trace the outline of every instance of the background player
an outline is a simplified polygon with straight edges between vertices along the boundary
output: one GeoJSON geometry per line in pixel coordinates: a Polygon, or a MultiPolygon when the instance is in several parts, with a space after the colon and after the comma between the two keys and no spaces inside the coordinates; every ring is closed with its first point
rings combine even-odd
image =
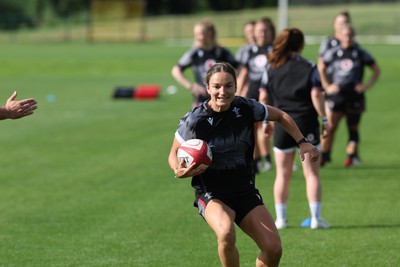
{"type": "MultiPolygon", "coordinates": [[[[326,52],[331,49],[340,45],[340,41],[339,38],[340,30],[343,26],[351,23],[351,19],[349,11],[342,11],[336,15],[333,21],[333,34],[321,42],[318,54],[318,62],[317,67],[318,65],[319,72],[324,71],[329,82],[332,82],[332,71],[329,65],[326,69],[322,70],[323,62],[323,57],[326,52]]],[[[331,161],[330,156],[330,144],[329,140],[325,140],[322,136],[321,145],[322,156],[321,161],[321,166],[324,166],[326,163],[331,161]]],[[[326,106],[326,111],[329,118],[330,118],[330,109],[326,106]]]]}
{"type": "Polygon", "coordinates": [[[195,107],[209,98],[209,96],[206,91],[204,81],[207,71],[214,63],[222,61],[228,62],[235,67],[239,66],[233,54],[228,49],[221,46],[217,43],[217,37],[216,39],[217,32],[214,23],[210,20],[206,19],[195,24],[194,29],[194,46],[181,57],[176,65],[172,69],[172,75],[178,83],[193,93],[194,100],[193,101],[193,106],[195,107]],[[192,83],[184,74],[184,72],[188,67],[192,67],[195,79],[192,83]]]}
{"type": "Polygon", "coordinates": [[[347,120],[347,125],[349,138],[346,150],[347,154],[347,158],[344,166],[349,167],[359,164],[360,160],[358,150],[360,138],[359,135],[359,126],[362,114],[365,110],[365,92],[374,85],[380,74],[380,70],[374,58],[366,51],[360,48],[359,45],[355,45],[355,33],[353,28],[348,24],[342,26],[339,36],[340,45],[329,50],[324,54],[323,61],[320,68],[320,72],[322,84],[325,89],[328,107],[330,111],[328,114],[328,119],[331,130],[331,135],[325,140],[327,149],[326,153],[330,153],[332,149],[333,139],[340,121],[345,116],[347,120]],[[365,66],[371,67],[372,73],[370,79],[365,83],[363,83],[364,69],[365,66]],[[326,72],[326,68],[331,68],[332,78],[331,83],[326,72]]]}
{"type": "MultiPolygon", "coordinates": [[[[262,18],[257,20],[254,26],[255,43],[247,47],[247,49],[244,53],[240,63],[241,67],[238,77],[238,95],[254,99],[263,103],[266,104],[266,99],[260,99],[260,95],[259,92],[262,76],[268,61],[267,55],[272,48],[272,46],[275,36],[275,28],[271,19],[267,18],[262,18]]],[[[254,158],[258,171],[266,171],[271,169],[271,160],[270,153],[269,136],[263,131],[261,123],[257,123],[256,126],[257,143],[254,158]],[[264,165],[261,164],[262,160],[263,156],[265,159],[264,165]]]]}
{"type": "MultiPolygon", "coordinates": [[[[320,146],[320,130],[318,120],[318,115],[323,120],[322,132],[324,136],[328,135],[328,126],[325,111],[324,100],[318,71],[315,64],[304,59],[299,55],[304,47],[304,35],[298,28],[284,29],[275,40],[274,46],[269,58],[269,67],[267,71],[268,81],[261,86],[266,88],[274,106],[288,113],[296,122],[304,136],[315,146],[320,146]]],[[[286,212],[289,195],[289,189],[296,149],[296,141],[282,129],[279,124],[275,126],[274,133],[274,151],[276,166],[276,177],[274,187],[274,192],[276,216],[276,225],[278,229],[287,228],[286,212]]],[[[311,229],[330,227],[321,217],[321,208],[322,190],[319,172],[319,163],[307,159],[301,162],[306,183],[306,190],[311,216],[311,229]]]]}

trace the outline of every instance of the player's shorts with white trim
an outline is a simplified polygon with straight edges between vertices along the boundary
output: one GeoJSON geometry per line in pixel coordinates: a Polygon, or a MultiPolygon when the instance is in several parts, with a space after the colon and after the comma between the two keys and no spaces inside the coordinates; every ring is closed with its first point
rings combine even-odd
{"type": "MultiPolygon", "coordinates": [[[[307,115],[309,116],[304,116],[300,118],[294,118],[295,121],[303,135],[315,146],[318,146],[320,143],[320,129],[318,120],[317,116],[313,115],[307,115]]],[[[274,147],[278,148],[278,149],[283,151],[289,149],[293,149],[297,148],[297,143],[279,124],[275,124],[274,133],[274,147]]]]}
{"type": "Polygon", "coordinates": [[[238,226],[242,220],[251,210],[260,205],[264,205],[262,197],[257,189],[254,189],[246,191],[228,195],[224,194],[220,194],[212,192],[208,192],[204,193],[196,191],[196,198],[194,202],[194,206],[198,208],[200,214],[205,220],[205,209],[209,202],[213,199],[217,199],[225,204],[230,208],[236,212],[235,222],[238,226]]]}

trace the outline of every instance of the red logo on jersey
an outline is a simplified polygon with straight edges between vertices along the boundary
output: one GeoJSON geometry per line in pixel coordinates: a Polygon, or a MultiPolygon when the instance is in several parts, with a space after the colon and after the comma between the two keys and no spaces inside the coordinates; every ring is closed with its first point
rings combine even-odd
{"type": "Polygon", "coordinates": [[[342,60],[340,65],[342,70],[347,72],[351,70],[353,67],[353,61],[350,59],[344,59],[342,60]]]}
{"type": "Polygon", "coordinates": [[[258,55],[257,55],[254,60],[255,65],[257,68],[261,68],[265,67],[267,63],[267,59],[266,55],[262,54],[258,55]]]}
{"type": "Polygon", "coordinates": [[[206,71],[207,71],[217,62],[213,59],[207,59],[204,63],[204,67],[206,71]]]}

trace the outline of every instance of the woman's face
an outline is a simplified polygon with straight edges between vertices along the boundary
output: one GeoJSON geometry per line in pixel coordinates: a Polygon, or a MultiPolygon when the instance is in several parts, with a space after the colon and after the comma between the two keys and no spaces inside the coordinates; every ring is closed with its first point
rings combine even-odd
{"type": "Polygon", "coordinates": [[[254,33],[254,25],[252,24],[246,24],[244,28],[244,33],[247,43],[252,44],[254,43],[254,38],[255,40],[254,33]]]}
{"type": "Polygon", "coordinates": [[[259,22],[255,24],[254,30],[254,34],[256,42],[257,45],[261,47],[267,44],[267,42],[269,35],[269,30],[266,24],[264,23],[259,22]]]}
{"type": "Polygon", "coordinates": [[[352,30],[348,28],[342,28],[340,31],[340,35],[339,40],[340,38],[340,44],[342,48],[346,49],[352,46],[354,41],[353,34],[352,30]]]}
{"type": "Polygon", "coordinates": [[[333,25],[333,26],[335,33],[339,33],[341,28],[344,26],[342,25],[349,24],[348,18],[346,16],[342,15],[338,15],[335,19],[333,25]]]}
{"type": "Polygon", "coordinates": [[[262,21],[258,21],[255,25],[254,28],[254,32],[255,40],[256,44],[260,47],[262,47],[266,45],[271,45],[274,41],[274,37],[273,26],[266,22],[262,21]]]}
{"type": "Polygon", "coordinates": [[[207,85],[207,91],[211,98],[209,102],[209,106],[216,112],[220,112],[228,110],[230,106],[234,99],[236,91],[236,84],[234,78],[230,73],[226,72],[217,72],[211,76],[207,85]]]}
{"type": "Polygon", "coordinates": [[[194,38],[196,42],[197,45],[202,48],[206,48],[210,44],[212,40],[211,35],[211,33],[206,31],[205,27],[201,26],[202,25],[198,25],[194,27],[194,38]]]}

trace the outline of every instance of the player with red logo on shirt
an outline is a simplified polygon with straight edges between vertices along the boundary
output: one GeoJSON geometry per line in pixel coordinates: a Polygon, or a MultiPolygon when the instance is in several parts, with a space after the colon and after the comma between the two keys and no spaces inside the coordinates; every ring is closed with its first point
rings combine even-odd
{"type": "Polygon", "coordinates": [[[355,34],[354,29],[348,24],[344,24],[341,28],[339,34],[340,45],[325,52],[319,67],[322,85],[325,90],[327,103],[330,112],[327,113],[328,121],[331,130],[331,134],[323,141],[322,146],[323,160],[330,160],[330,155],[332,147],[334,136],[340,121],[344,117],[346,117],[349,136],[346,152],[347,152],[347,158],[344,166],[349,167],[361,163],[358,153],[359,141],[359,124],[361,120],[361,116],[365,109],[365,92],[370,89],[374,85],[380,74],[380,70],[374,58],[366,51],[356,44],[354,38],[355,34]],[[370,79],[363,84],[364,68],[366,66],[370,67],[372,71],[370,79]],[[331,78],[329,79],[326,71],[329,67],[331,71],[331,78]]]}
{"type": "Polygon", "coordinates": [[[194,46],[181,57],[176,65],[173,66],[172,71],[172,75],[178,83],[193,93],[194,100],[193,101],[193,107],[197,107],[206,100],[210,98],[207,93],[204,82],[208,69],[217,62],[227,62],[236,68],[238,65],[234,55],[226,48],[219,45],[216,36],[216,30],[215,26],[211,20],[205,19],[195,24],[194,29],[194,46]],[[185,69],[190,67],[192,67],[195,79],[195,82],[191,82],[184,74],[185,69]]]}

